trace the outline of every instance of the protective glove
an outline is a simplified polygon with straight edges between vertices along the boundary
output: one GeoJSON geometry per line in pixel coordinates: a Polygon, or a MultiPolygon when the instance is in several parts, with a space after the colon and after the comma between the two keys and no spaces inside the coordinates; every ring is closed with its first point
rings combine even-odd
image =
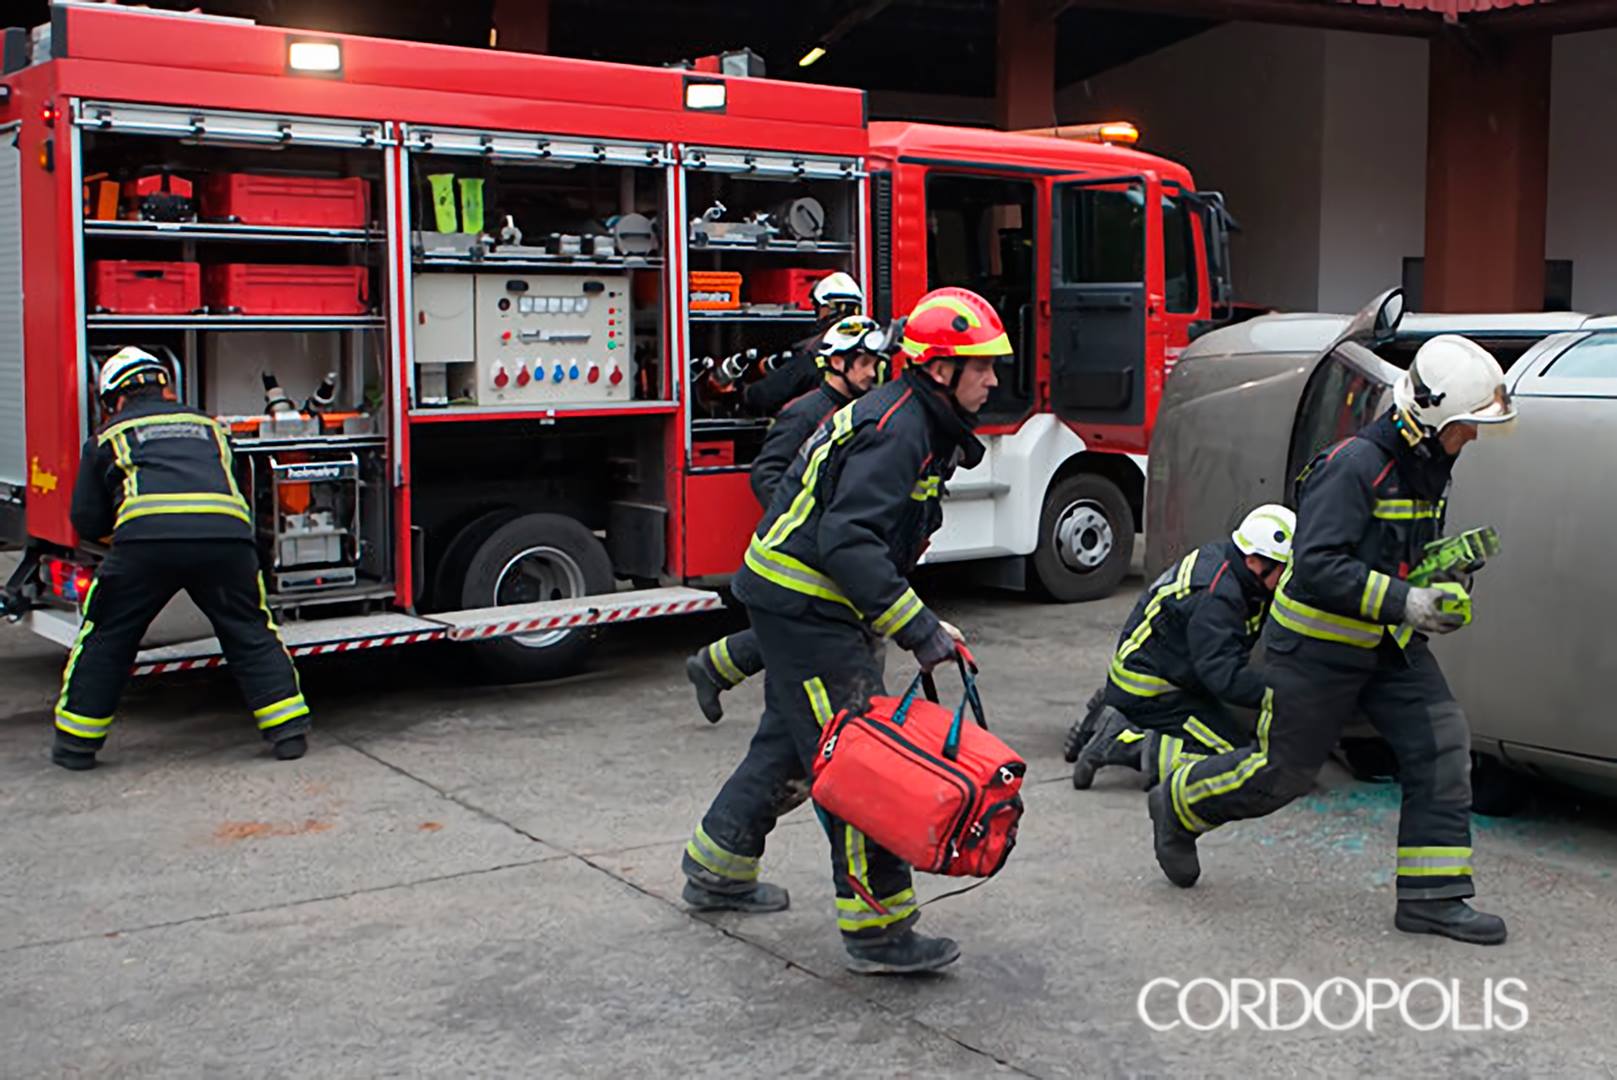
{"type": "Polygon", "coordinates": [[[924,639],[912,650],[922,672],[931,672],[937,665],[954,659],[958,652],[959,642],[940,625],[928,637],[924,639]]]}
{"type": "Polygon", "coordinates": [[[1450,633],[1470,622],[1470,599],[1464,588],[1455,583],[1442,583],[1432,587],[1418,587],[1411,589],[1406,600],[1405,621],[1416,630],[1431,633],[1450,633]]]}

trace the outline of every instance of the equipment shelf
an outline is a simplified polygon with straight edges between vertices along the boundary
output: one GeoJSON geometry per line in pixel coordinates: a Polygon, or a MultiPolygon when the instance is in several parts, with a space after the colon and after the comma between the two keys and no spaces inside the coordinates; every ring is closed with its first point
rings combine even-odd
{"type": "Polygon", "coordinates": [[[86,317],[86,325],[91,330],[197,330],[212,331],[251,330],[255,331],[278,330],[290,331],[379,329],[385,326],[385,320],[379,316],[256,316],[230,315],[151,315],[93,314],[86,317]]]}
{"type": "Polygon", "coordinates": [[[253,225],[223,223],[181,222],[175,223],[136,221],[86,221],[83,230],[85,237],[101,238],[221,241],[311,243],[378,243],[386,238],[382,232],[374,230],[253,225]]]}
{"type": "Polygon", "coordinates": [[[814,313],[809,311],[785,310],[774,310],[762,312],[743,308],[736,310],[693,310],[689,312],[689,317],[692,322],[797,322],[812,323],[815,319],[814,313]]]}

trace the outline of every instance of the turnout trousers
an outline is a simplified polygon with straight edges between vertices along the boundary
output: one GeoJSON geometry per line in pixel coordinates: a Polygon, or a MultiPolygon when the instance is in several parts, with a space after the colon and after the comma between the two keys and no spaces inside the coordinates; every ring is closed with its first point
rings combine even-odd
{"type": "Polygon", "coordinates": [[[1396,857],[1397,898],[1402,901],[1473,897],[1470,821],[1470,742],[1467,722],[1424,638],[1416,637],[1401,651],[1387,638],[1374,650],[1293,637],[1268,648],[1264,677],[1271,688],[1260,713],[1255,744],[1176,769],[1171,778],[1172,805],[1180,824],[1197,834],[1231,821],[1268,815],[1309,790],[1345,726],[1362,710],[1396,755],[1403,792],[1396,857]]]}
{"type": "MultiPolygon", "coordinates": [[[[720,790],[686,848],[683,863],[686,874],[703,887],[744,890],[757,880],[765,843],[789,783],[809,777],[822,726],[843,708],[862,708],[871,696],[883,694],[881,647],[860,624],[814,613],[790,617],[752,608],[751,621],[765,661],[765,709],[746,756],[720,790]]],[[[815,808],[829,839],[838,928],[845,936],[866,941],[902,931],[919,917],[909,866],[849,825],[815,808]]]]}
{"type": "Polygon", "coordinates": [[[82,623],[64,673],[62,690],[55,709],[57,739],[76,750],[100,750],[147,628],[176,593],[184,589],[213,626],[227,663],[260,730],[270,743],[309,731],[310,720],[292,659],[284,647],[268,607],[254,544],[243,540],[154,540],[117,543],[98,569],[84,604],[82,623]]]}
{"type": "Polygon", "coordinates": [[[1136,696],[1108,682],[1103,703],[1121,711],[1131,726],[1118,737],[1118,742],[1132,743],[1141,749],[1140,769],[1148,775],[1148,787],[1164,780],[1179,766],[1199,762],[1210,756],[1227,753],[1250,742],[1252,735],[1221,702],[1211,698],[1180,691],[1153,697],[1136,696]]]}
{"type": "Polygon", "coordinates": [[[721,638],[705,647],[700,654],[702,665],[716,684],[726,689],[732,689],[750,677],[764,670],[764,658],[755,631],[749,628],[721,638]]]}

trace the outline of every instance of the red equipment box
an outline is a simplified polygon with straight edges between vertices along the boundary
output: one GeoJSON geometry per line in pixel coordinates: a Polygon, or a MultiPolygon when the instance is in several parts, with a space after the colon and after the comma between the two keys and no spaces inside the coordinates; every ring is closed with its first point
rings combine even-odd
{"type": "Polygon", "coordinates": [[[781,304],[807,310],[813,307],[811,293],[814,285],[834,271],[824,268],[772,268],[752,271],[748,279],[748,298],[751,302],[763,304],[781,304]]]}
{"type": "Polygon", "coordinates": [[[249,315],[361,315],[368,312],[368,274],[365,267],[229,263],[206,267],[205,279],[207,305],[211,310],[249,315]]]}
{"type": "Polygon", "coordinates": [[[364,228],[370,223],[370,186],[368,181],[358,178],[324,179],[239,173],[210,174],[201,184],[201,217],[206,220],[258,225],[341,228],[364,228]]]}
{"type": "Polygon", "coordinates": [[[88,288],[90,308],[97,311],[122,314],[189,314],[202,309],[199,265],[191,262],[154,262],[119,260],[92,260],[89,265],[88,288]]]}
{"type": "Polygon", "coordinates": [[[743,276],[737,271],[691,271],[689,275],[690,292],[689,303],[691,310],[735,310],[740,307],[743,276]]]}

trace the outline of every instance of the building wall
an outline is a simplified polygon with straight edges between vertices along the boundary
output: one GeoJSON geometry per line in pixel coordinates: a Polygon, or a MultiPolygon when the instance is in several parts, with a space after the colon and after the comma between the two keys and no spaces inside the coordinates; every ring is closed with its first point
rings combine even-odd
{"type": "Polygon", "coordinates": [[[1223,191],[1242,230],[1232,241],[1236,293],[1239,299],[1290,309],[1313,309],[1319,288],[1320,201],[1325,35],[1317,30],[1237,23],[1223,25],[1061,91],[1057,108],[1064,124],[1117,119],[1133,121],[1142,131],[1141,148],[1187,163],[1202,188],[1223,191]]]}
{"type": "Polygon", "coordinates": [[[1617,106],[1617,28],[1559,37],[1553,41],[1546,258],[1572,260],[1572,309],[1592,313],[1617,313],[1617,204],[1613,200],[1612,176],[1617,176],[1617,140],[1610,135],[1617,106]]]}
{"type": "Polygon", "coordinates": [[[1317,305],[1323,311],[1356,311],[1381,290],[1402,284],[1404,257],[1420,257],[1424,251],[1428,52],[1426,40],[1340,32],[1323,33],[1325,47],[1318,291],[1317,305]]]}

